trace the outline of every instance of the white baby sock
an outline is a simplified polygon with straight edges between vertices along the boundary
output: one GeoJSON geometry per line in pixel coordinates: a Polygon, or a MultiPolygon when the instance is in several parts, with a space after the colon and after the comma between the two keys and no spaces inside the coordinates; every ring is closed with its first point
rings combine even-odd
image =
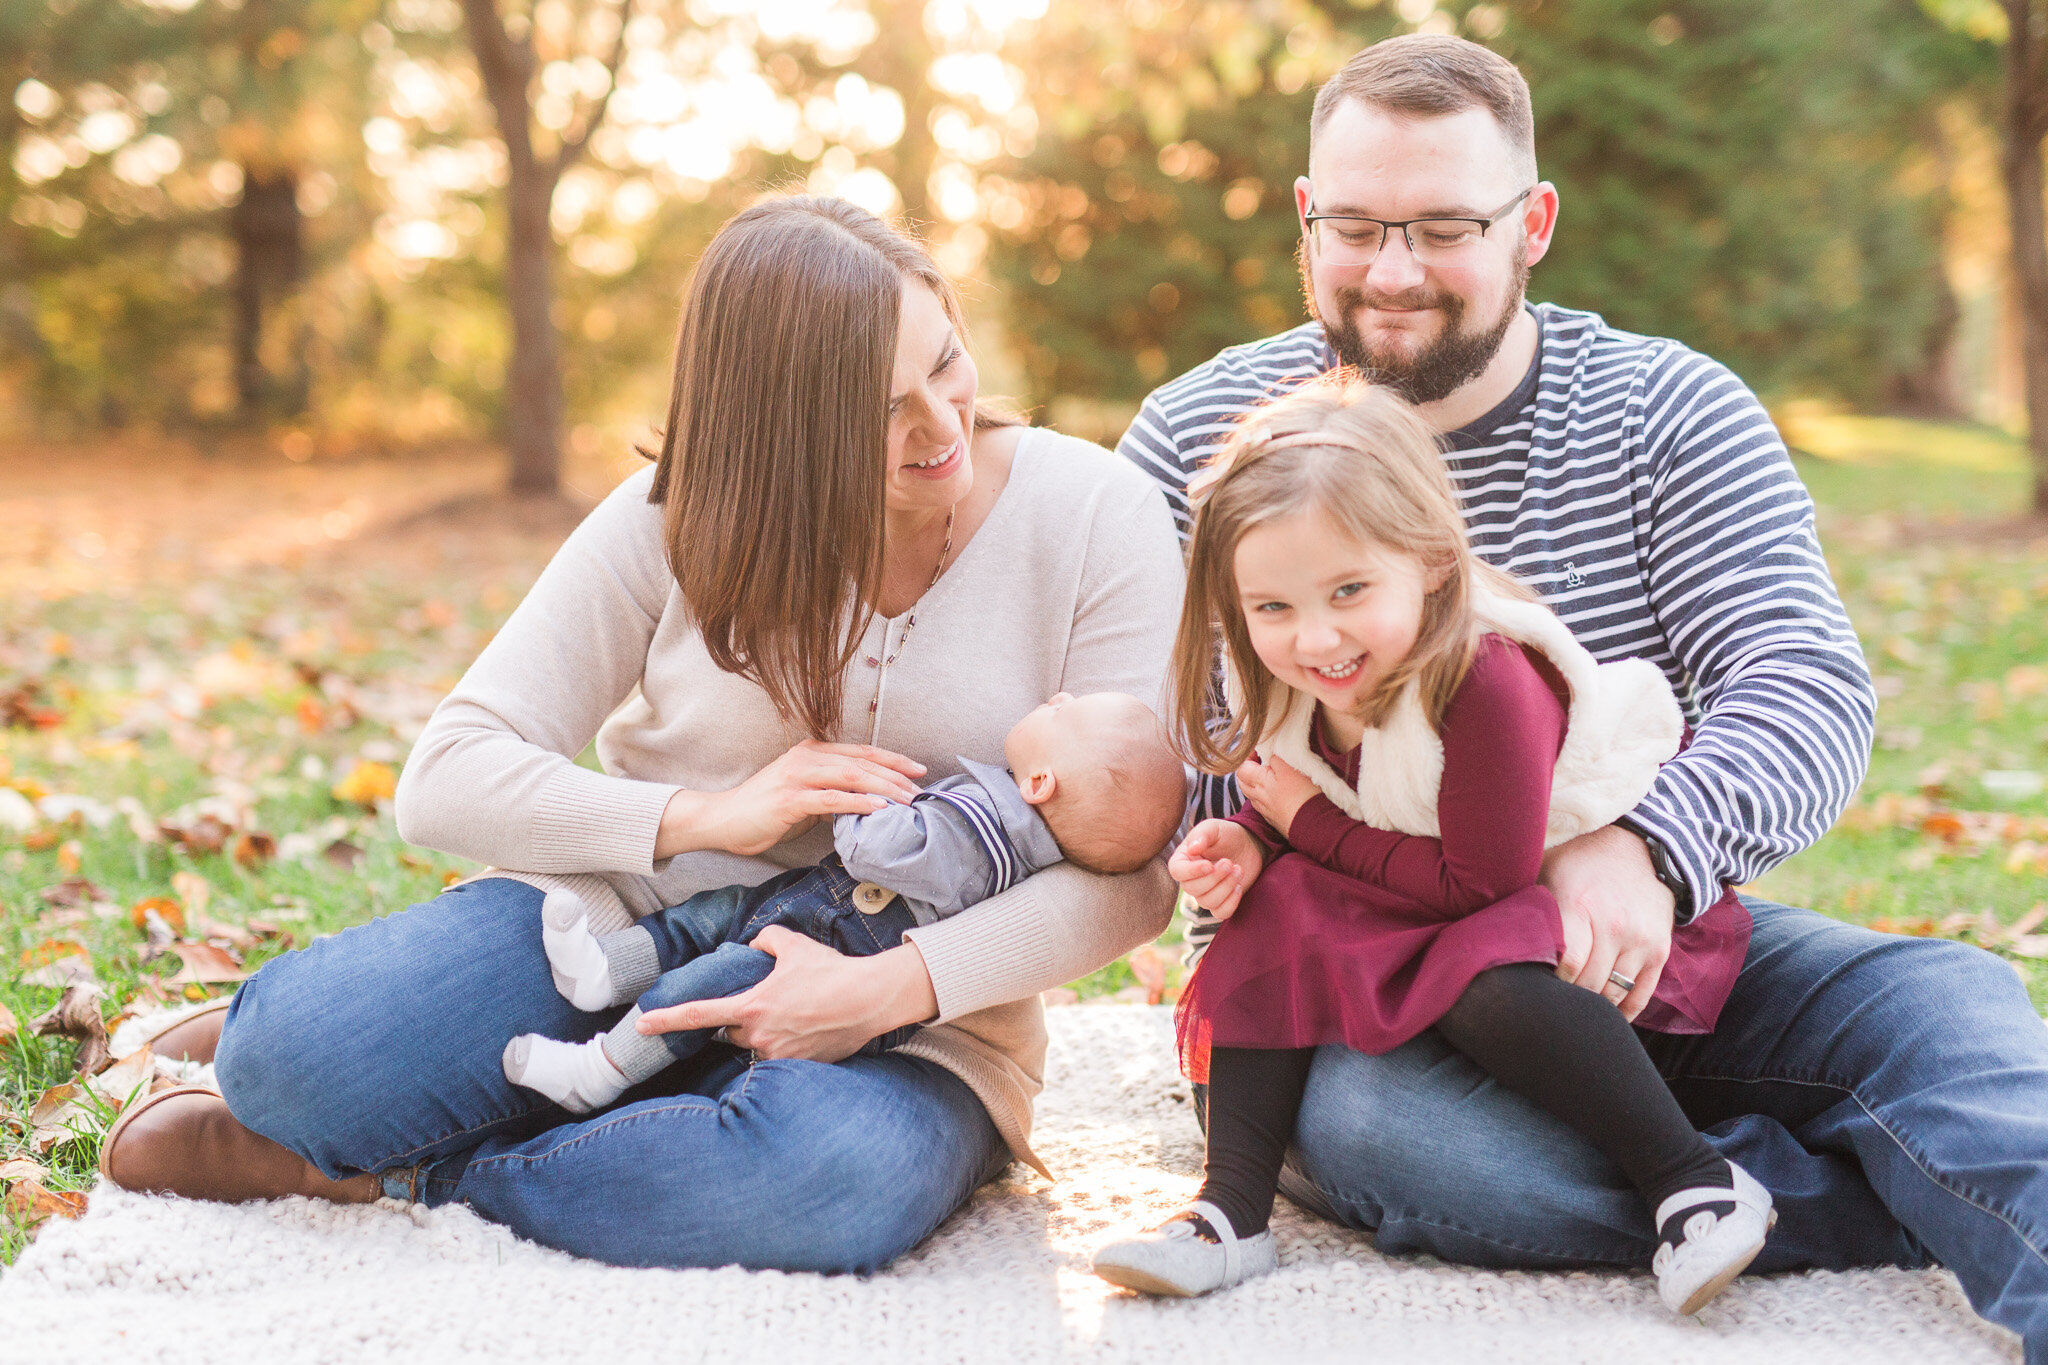
{"type": "Polygon", "coordinates": [[[588,925],[588,909],[575,893],[559,889],[547,892],[543,907],[543,943],[555,985],[563,997],[582,1011],[606,1009],[614,1004],[614,985],[607,955],[588,925]]]}
{"type": "Polygon", "coordinates": [[[535,1033],[514,1037],[506,1046],[502,1060],[505,1075],[512,1083],[538,1091],[572,1113],[588,1113],[613,1103],[628,1087],[629,1081],[604,1054],[601,1036],[580,1044],[553,1039],[535,1033]]]}

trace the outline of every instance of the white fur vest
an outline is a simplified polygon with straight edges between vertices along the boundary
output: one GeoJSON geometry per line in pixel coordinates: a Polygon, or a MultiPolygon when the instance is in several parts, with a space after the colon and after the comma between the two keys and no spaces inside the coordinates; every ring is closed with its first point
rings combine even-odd
{"type": "MultiPolygon", "coordinates": [[[[1677,752],[1683,732],[1682,715],[1664,675],[1649,661],[1631,658],[1599,664],[1552,612],[1538,604],[1479,592],[1474,611],[1486,630],[1541,651],[1570,688],[1566,735],[1555,768],[1544,846],[1548,848],[1608,824],[1635,807],[1649,791],[1659,766],[1677,752]]],[[[1376,828],[1425,837],[1441,837],[1437,805],[1444,760],[1443,742],[1429,725],[1411,683],[1381,727],[1365,730],[1360,749],[1358,787],[1354,790],[1316,754],[1310,737],[1315,704],[1307,695],[1281,685],[1287,708],[1256,746],[1260,759],[1281,758],[1310,778],[1346,814],[1376,828]]],[[[1242,706],[1242,694],[1234,676],[1225,675],[1232,708],[1242,706]]]]}

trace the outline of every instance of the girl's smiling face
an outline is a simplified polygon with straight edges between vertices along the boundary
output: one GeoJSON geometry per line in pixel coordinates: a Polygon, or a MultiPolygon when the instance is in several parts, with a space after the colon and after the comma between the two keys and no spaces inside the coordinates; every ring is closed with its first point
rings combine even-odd
{"type": "Polygon", "coordinates": [[[1428,570],[1417,558],[1353,536],[1312,510],[1273,520],[1246,530],[1235,548],[1233,568],[1252,648],[1277,680],[1316,699],[1330,716],[1351,717],[1379,682],[1413,650],[1421,629],[1425,596],[1443,581],[1444,572],[1428,570]]]}

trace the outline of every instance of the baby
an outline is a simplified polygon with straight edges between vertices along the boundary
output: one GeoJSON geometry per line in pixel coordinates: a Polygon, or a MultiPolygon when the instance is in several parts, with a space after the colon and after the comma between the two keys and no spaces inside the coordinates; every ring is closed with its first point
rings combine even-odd
{"type": "MultiPolygon", "coordinates": [[[[744,991],[768,976],[775,958],[748,945],[764,926],[779,924],[849,955],[871,955],[899,945],[908,930],[958,913],[1064,858],[1099,874],[1132,871],[1158,855],[1176,830],[1185,806],[1185,773],[1152,709],[1128,694],[1059,695],[1029,713],[1005,737],[1008,771],[962,758],[963,775],[934,782],[911,801],[865,815],[841,814],[834,819],[835,853],[816,867],[791,870],[760,884],[707,890],[616,933],[597,936],[588,927],[586,906],[570,892],[550,891],[543,906],[543,942],[558,990],[580,1010],[635,1004],[609,1032],[580,1045],[529,1033],[511,1039],[502,1056],[506,1077],[580,1114],[610,1105],[628,1088],[702,1048],[712,1029],[643,1035],[635,1028],[643,1012],[744,991]]],[[[911,1024],[869,1041],[860,1051],[873,1054],[900,1044],[919,1027],[911,1024]]]]}

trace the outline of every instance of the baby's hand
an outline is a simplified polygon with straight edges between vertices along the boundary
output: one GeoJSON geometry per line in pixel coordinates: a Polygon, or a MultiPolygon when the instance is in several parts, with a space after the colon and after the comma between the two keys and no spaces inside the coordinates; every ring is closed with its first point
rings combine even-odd
{"type": "Polygon", "coordinates": [[[1238,782],[1247,799],[1275,830],[1284,836],[1289,834],[1292,822],[1301,807],[1319,792],[1314,782],[1278,757],[1262,764],[1254,758],[1241,765],[1237,772],[1238,782]]]}
{"type": "Polygon", "coordinates": [[[1219,819],[1205,819],[1193,829],[1169,858],[1169,873],[1189,897],[1205,911],[1222,920],[1234,915],[1243,893],[1261,873],[1265,854],[1261,846],[1242,825],[1219,819]]]}

